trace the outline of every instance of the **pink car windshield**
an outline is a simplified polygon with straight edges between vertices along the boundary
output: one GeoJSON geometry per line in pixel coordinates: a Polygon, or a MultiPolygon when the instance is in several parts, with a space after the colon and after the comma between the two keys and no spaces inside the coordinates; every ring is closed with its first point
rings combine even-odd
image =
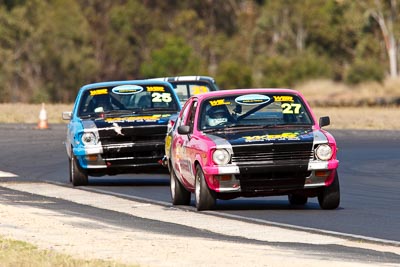
{"type": "Polygon", "coordinates": [[[209,99],[203,102],[200,113],[201,115],[199,122],[199,130],[203,130],[208,129],[224,127],[247,126],[262,126],[293,125],[313,125],[313,121],[308,111],[306,106],[298,96],[294,95],[289,95],[253,94],[248,94],[246,95],[230,95],[217,98],[209,99]]]}

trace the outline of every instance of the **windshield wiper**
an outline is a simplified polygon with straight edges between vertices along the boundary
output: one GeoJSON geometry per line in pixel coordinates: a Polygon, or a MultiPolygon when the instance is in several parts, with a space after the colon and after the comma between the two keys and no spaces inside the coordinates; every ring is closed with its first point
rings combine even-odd
{"type": "Polygon", "coordinates": [[[135,110],[125,109],[123,110],[111,110],[98,113],[101,114],[105,114],[106,116],[111,115],[131,115],[137,113],[137,111],[135,110]]]}
{"type": "Polygon", "coordinates": [[[220,127],[216,128],[208,128],[201,130],[206,133],[211,132],[222,132],[226,129],[223,127],[220,127]]]}
{"type": "Polygon", "coordinates": [[[210,128],[203,129],[203,132],[213,132],[217,131],[219,132],[230,131],[235,129],[240,130],[250,130],[255,128],[255,126],[253,125],[247,125],[229,124],[231,125],[227,125],[210,128]]]}
{"type": "Polygon", "coordinates": [[[87,114],[83,115],[79,115],[79,118],[82,119],[88,119],[96,116],[93,115],[95,114],[87,114]]]}
{"type": "Polygon", "coordinates": [[[230,131],[239,130],[237,131],[246,130],[262,129],[279,128],[284,128],[288,125],[277,124],[259,125],[241,125],[234,124],[230,125],[227,125],[223,127],[219,128],[216,128],[222,131],[230,131]]]}
{"type": "Polygon", "coordinates": [[[233,124],[229,124],[231,125],[227,125],[222,128],[227,129],[255,129],[253,128],[258,126],[253,125],[247,125],[233,124]]]}
{"type": "Polygon", "coordinates": [[[141,111],[150,112],[156,111],[171,112],[179,112],[175,109],[167,108],[144,108],[140,110],[143,110],[141,111]]]}

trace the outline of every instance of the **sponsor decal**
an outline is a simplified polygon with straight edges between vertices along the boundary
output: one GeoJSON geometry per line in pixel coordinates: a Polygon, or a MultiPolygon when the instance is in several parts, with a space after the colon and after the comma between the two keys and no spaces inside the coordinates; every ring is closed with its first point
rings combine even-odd
{"type": "Polygon", "coordinates": [[[150,92],[164,92],[166,91],[164,87],[162,86],[146,86],[147,91],[150,92]]]}
{"type": "Polygon", "coordinates": [[[181,156],[183,151],[182,146],[175,145],[175,155],[174,153],[176,160],[179,160],[183,158],[181,156]]]}
{"type": "Polygon", "coordinates": [[[254,94],[248,94],[250,95],[245,95],[237,97],[235,100],[236,103],[243,105],[257,105],[265,103],[267,103],[271,100],[270,97],[264,95],[254,94]]]}
{"type": "Polygon", "coordinates": [[[207,92],[209,91],[207,87],[205,86],[193,86],[193,94],[195,95],[207,92]]]}
{"type": "Polygon", "coordinates": [[[166,117],[170,117],[172,115],[163,114],[165,115],[156,114],[158,115],[139,116],[134,116],[119,118],[109,118],[105,119],[105,121],[110,123],[119,122],[154,122],[159,120],[162,118],[166,117]]]}
{"type": "Polygon", "coordinates": [[[216,99],[218,100],[213,100],[209,101],[210,105],[213,106],[226,105],[230,105],[230,102],[225,102],[225,99],[216,99]]]}
{"type": "Polygon", "coordinates": [[[90,90],[90,94],[91,96],[100,95],[108,94],[108,91],[105,87],[104,89],[100,89],[90,90]]]}
{"type": "Polygon", "coordinates": [[[121,95],[130,94],[135,94],[140,92],[144,90],[142,86],[136,85],[122,85],[120,86],[114,87],[112,90],[113,93],[118,94],[123,94],[121,95]]]}
{"type": "Polygon", "coordinates": [[[298,132],[285,132],[287,133],[275,134],[269,134],[257,136],[243,136],[243,137],[245,140],[245,142],[257,142],[262,141],[281,140],[300,140],[298,132]]]}
{"type": "Polygon", "coordinates": [[[165,146],[167,150],[169,150],[171,146],[172,137],[168,135],[165,140],[165,146]]]}
{"type": "Polygon", "coordinates": [[[294,96],[273,96],[275,102],[294,102],[293,97],[294,96]]]}

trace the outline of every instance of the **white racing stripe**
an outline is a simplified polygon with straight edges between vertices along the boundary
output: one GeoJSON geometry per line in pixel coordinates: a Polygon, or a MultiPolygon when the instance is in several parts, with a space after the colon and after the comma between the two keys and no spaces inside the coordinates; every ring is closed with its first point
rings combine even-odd
{"type": "Polygon", "coordinates": [[[18,177],[18,175],[8,172],[6,172],[0,171],[0,178],[10,177],[8,178],[14,177],[18,177]]]}

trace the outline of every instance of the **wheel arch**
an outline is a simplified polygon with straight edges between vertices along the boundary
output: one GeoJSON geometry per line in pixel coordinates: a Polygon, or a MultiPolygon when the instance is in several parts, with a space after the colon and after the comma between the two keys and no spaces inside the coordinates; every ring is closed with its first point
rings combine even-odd
{"type": "Polygon", "coordinates": [[[203,172],[204,177],[208,188],[216,193],[216,190],[215,190],[217,186],[213,184],[213,182],[214,180],[212,176],[205,173],[204,174],[204,169],[202,165],[199,160],[195,160],[194,163],[194,177],[196,177],[197,173],[197,167],[200,167],[203,172]]]}

